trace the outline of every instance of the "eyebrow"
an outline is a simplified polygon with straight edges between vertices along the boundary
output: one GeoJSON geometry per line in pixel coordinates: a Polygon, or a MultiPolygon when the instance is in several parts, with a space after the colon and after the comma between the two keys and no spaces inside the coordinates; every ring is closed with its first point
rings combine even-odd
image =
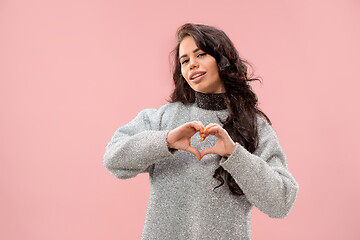
{"type": "MultiPolygon", "coordinates": [[[[200,48],[195,48],[197,49],[193,50],[193,54],[194,53],[200,50],[200,48]]],[[[179,59],[180,62],[180,59],[187,56],[187,54],[182,55],[179,59]]]]}

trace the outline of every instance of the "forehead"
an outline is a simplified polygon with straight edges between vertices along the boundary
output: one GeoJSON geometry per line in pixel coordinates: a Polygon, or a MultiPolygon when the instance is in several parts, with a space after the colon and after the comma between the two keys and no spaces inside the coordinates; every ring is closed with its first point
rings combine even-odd
{"type": "Polygon", "coordinates": [[[197,47],[195,41],[192,36],[186,36],[181,42],[179,46],[179,56],[183,56],[181,55],[186,54],[188,55],[192,53],[192,51],[196,49],[197,47]]]}

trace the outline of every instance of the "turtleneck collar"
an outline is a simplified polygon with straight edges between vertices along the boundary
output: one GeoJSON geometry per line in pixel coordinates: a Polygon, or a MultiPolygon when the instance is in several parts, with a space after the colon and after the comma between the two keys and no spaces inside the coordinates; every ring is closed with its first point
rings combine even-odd
{"type": "Polygon", "coordinates": [[[208,110],[222,110],[227,108],[224,97],[225,97],[225,93],[214,93],[208,94],[210,93],[204,93],[195,91],[195,102],[199,108],[207,109],[208,110]]]}

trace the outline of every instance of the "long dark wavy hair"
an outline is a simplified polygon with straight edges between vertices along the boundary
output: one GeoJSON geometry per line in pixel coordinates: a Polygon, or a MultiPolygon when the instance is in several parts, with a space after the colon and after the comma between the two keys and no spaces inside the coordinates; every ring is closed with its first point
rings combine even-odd
{"type": "MultiPolygon", "coordinates": [[[[261,81],[259,78],[252,78],[254,74],[249,74],[247,65],[251,67],[249,62],[240,58],[238,52],[229,38],[223,31],[212,26],[198,24],[186,23],[177,30],[177,44],[175,48],[171,53],[174,57],[173,76],[175,87],[171,95],[169,102],[181,102],[184,104],[190,104],[195,102],[195,93],[181,74],[181,66],[179,60],[179,48],[181,41],[186,37],[191,35],[194,39],[197,47],[214,57],[217,63],[219,75],[224,84],[225,90],[225,100],[227,107],[228,116],[225,121],[218,119],[222,123],[224,129],[228,132],[233,141],[239,143],[251,153],[255,151],[258,146],[259,142],[257,130],[257,122],[256,115],[260,114],[272,125],[271,121],[262,111],[258,109],[258,99],[248,82],[256,80],[261,81]]],[[[223,167],[219,166],[215,171],[213,177],[220,181],[220,185],[216,186],[214,190],[224,184],[224,176],[231,193],[235,195],[244,195],[243,191],[238,185],[230,174],[223,167]]]]}

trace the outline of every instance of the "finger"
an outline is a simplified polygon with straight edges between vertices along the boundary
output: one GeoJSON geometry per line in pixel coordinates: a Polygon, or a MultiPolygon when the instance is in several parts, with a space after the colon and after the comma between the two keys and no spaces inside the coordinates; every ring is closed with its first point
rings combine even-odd
{"type": "Polygon", "coordinates": [[[199,124],[199,121],[195,121],[191,122],[191,124],[196,130],[201,132],[203,128],[203,126],[201,122],[199,124]]]}
{"type": "Polygon", "coordinates": [[[210,154],[216,154],[215,150],[213,149],[215,148],[208,148],[203,150],[202,150],[200,154],[200,156],[202,159],[205,155],[210,154]]]}
{"type": "Polygon", "coordinates": [[[200,121],[194,121],[200,128],[199,133],[200,131],[200,138],[201,136],[200,142],[203,141],[203,137],[202,139],[204,131],[204,126],[202,122],[200,121]]]}
{"type": "Polygon", "coordinates": [[[205,128],[202,122],[200,121],[195,121],[200,125],[201,129],[204,129],[205,128]]]}
{"type": "Polygon", "coordinates": [[[209,123],[205,128],[204,126],[203,132],[202,130],[200,137],[201,135],[201,140],[199,141],[204,141],[205,139],[209,134],[207,134],[207,133],[211,127],[215,126],[217,124],[213,123],[209,123]]]}
{"type": "Polygon", "coordinates": [[[204,132],[204,128],[205,128],[202,122],[200,121],[196,121],[197,123],[200,127],[201,128],[199,132],[200,132],[200,136],[202,136],[204,132]]]}
{"type": "Polygon", "coordinates": [[[216,123],[215,123],[210,123],[204,128],[212,127],[210,126],[217,125],[216,123]]]}
{"type": "Polygon", "coordinates": [[[191,146],[189,146],[184,150],[194,154],[200,162],[201,156],[201,155],[199,151],[194,147],[190,145],[191,146]]]}
{"type": "Polygon", "coordinates": [[[205,129],[203,137],[204,139],[208,136],[210,135],[214,135],[218,137],[218,133],[217,135],[218,129],[219,131],[222,127],[216,124],[209,126],[205,129]]]}
{"type": "Polygon", "coordinates": [[[213,127],[218,126],[219,126],[219,125],[215,123],[211,123],[209,124],[204,128],[204,132],[213,127]]]}

